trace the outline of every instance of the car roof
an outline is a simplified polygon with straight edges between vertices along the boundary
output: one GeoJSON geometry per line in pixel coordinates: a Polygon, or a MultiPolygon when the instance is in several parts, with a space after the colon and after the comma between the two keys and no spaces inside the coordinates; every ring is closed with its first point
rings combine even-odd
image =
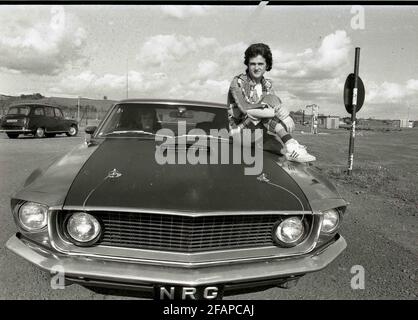
{"type": "Polygon", "coordinates": [[[60,108],[59,106],[51,105],[46,103],[40,102],[30,102],[26,103],[22,102],[18,102],[20,103],[13,104],[8,107],[10,108],[15,107],[32,106],[42,106],[51,107],[60,108]]]}
{"type": "Polygon", "coordinates": [[[115,104],[130,103],[142,103],[157,104],[178,105],[189,105],[206,107],[223,108],[227,108],[226,104],[211,102],[201,101],[191,100],[187,100],[165,99],[126,99],[124,100],[119,101],[115,104]]]}

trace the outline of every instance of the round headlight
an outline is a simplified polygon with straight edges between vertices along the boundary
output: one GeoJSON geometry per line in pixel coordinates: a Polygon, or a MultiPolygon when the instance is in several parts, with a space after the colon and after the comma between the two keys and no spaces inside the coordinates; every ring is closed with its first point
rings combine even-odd
{"type": "Polygon", "coordinates": [[[330,233],[334,232],[337,228],[339,224],[339,215],[337,211],[335,210],[329,210],[323,212],[323,220],[321,228],[321,232],[326,233],[330,233]]]}
{"type": "Polygon", "coordinates": [[[276,237],[279,242],[287,246],[296,245],[300,239],[304,236],[304,227],[303,223],[299,218],[295,217],[291,217],[286,219],[279,224],[276,229],[275,234],[276,237]]]}
{"type": "Polygon", "coordinates": [[[47,224],[47,217],[48,207],[40,204],[31,202],[26,202],[28,203],[23,204],[19,209],[18,215],[20,223],[23,228],[28,231],[38,231],[44,228],[47,224]]]}
{"type": "Polygon", "coordinates": [[[97,239],[101,231],[101,226],[97,219],[91,215],[83,212],[79,212],[71,215],[67,221],[66,228],[69,236],[76,241],[82,243],[87,243],[97,239]]]}

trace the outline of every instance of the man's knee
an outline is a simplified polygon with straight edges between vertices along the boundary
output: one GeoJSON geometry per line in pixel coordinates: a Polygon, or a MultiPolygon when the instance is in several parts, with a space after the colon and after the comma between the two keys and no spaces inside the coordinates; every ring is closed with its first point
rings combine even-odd
{"type": "Polygon", "coordinates": [[[267,104],[271,107],[275,107],[280,106],[282,102],[281,102],[280,98],[275,95],[269,94],[265,96],[264,96],[262,100],[262,102],[267,104]]]}

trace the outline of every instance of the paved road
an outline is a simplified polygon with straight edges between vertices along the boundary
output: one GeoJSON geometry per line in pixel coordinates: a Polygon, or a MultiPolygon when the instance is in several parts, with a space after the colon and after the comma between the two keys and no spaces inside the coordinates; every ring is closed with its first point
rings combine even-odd
{"type": "MultiPolygon", "coordinates": [[[[365,194],[356,194],[345,186],[337,185],[346,199],[352,204],[341,231],[348,243],[348,249],[323,271],[303,277],[295,288],[284,290],[278,288],[256,293],[234,296],[226,299],[417,299],[417,266],[416,215],[403,216],[401,221],[394,216],[390,206],[382,206],[381,198],[365,194]],[[349,270],[357,264],[365,268],[365,290],[353,290],[350,285],[352,275],[349,270]]],[[[45,139],[20,138],[16,140],[10,140],[5,135],[0,133],[0,299],[121,299],[120,297],[97,294],[77,285],[72,285],[63,290],[52,290],[49,285],[49,276],[4,248],[5,243],[16,230],[10,213],[9,204],[10,195],[18,189],[28,175],[45,161],[64,154],[82,142],[82,137],[69,138],[65,136],[45,139]]]]}

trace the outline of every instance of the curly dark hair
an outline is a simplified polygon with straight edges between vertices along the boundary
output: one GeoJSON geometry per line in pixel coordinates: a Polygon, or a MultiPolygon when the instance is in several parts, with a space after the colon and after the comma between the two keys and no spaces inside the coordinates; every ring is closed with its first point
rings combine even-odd
{"type": "Polygon", "coordinates": [[[249,60],[250,59],[256,57],[260,55],[265,58],[266,62],[266,71],[270,71],[272,68],[273,62],[272,53],[268,45],[261,43],[251,44],[246,50],[245,53],[245,58],[244,63],[248,68],[249,60]]]}

